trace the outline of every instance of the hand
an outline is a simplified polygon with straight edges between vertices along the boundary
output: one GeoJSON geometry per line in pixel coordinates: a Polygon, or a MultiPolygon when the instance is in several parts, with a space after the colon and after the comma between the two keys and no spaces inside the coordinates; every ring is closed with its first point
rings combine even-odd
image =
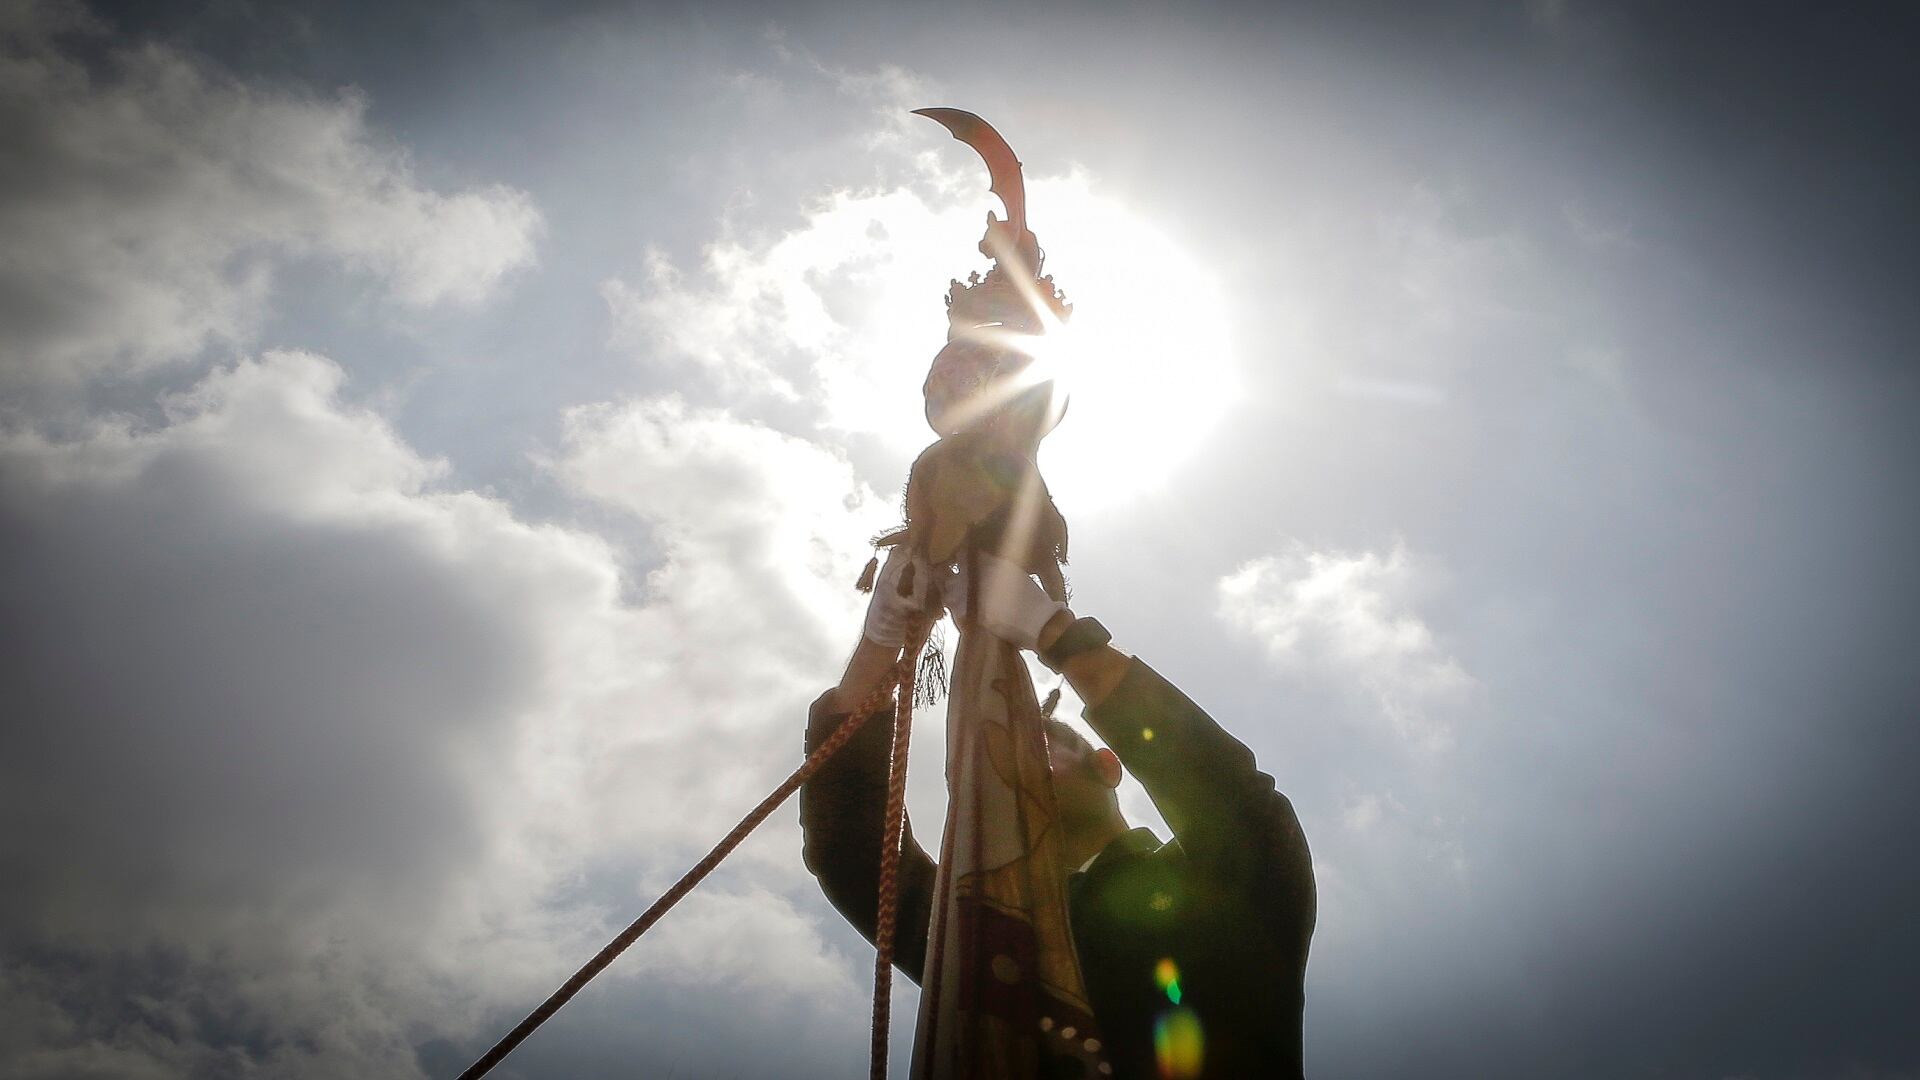
{"type": "Polygon", "coordinates": [[[865,638],[876,645],[897,650],[905,646],[908,628],[916,619],[937,617],[938,609],[931,602],[935,575],[923,559],[916,557],[901,544],[891,549],[876,579],[867,611],[863,631],[865,638]],[[900,595],[899,582],[908,566],[914,569],[912,587],[907,596],[900,595]]]}
{"type": "MultiPolygon", "coordinates": [[[[978,552],[975,557],[981,577],[977,590],[979,606],[978,621],[989,633],[1022,649],[1035,650],[1041,630],[1057,615],[1067,610],[1067,605],[1048,596],[1036,581],[1018,566],[988,552],[978,552]]],[[[966,562],[963,558],[960,569],[946,589],[948,604],[957,624],[964,624],[968,618],[969,583],[966,562]]]]}

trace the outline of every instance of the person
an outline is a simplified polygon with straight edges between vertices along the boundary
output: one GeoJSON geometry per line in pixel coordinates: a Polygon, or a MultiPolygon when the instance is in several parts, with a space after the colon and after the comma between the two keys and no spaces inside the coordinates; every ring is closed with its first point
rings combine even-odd
{"type": "MultiPolygon", "coordinates": [[[[1083,717],[1109,748],[1096,749],[1063,720],[1048,721],[1049,757],[1062,833],[1070,924],[1087,992],[1117,1077],[1296,1077],[1302,1074],[1303,981],[1317,904],[1309,851],[1294,809],[1245,747],[1145,662],[1122,653],[1011,563],[981,553],[978,624],[1059,670],[1086,705],[1083,717]],[[1164,844],[1149,829],[1129,827],[1114,793],[1125,769],[1137,777],[1174,833],[1164,844]]],[[[870,941],[874,934],[890,723],[876,716],[800,790],[805,862],[835,907],[870,941]]],[[[909,597],[896,587],[907,555],[895,553],[876,582],[861,641],[840,684],[820,696],[810,711],[805,744],[809,752],[832,733],[885,676],[930,588],[931,574],[917,573],[909,597]]],[[[907,824],[898,871],[897,969],[919,984],[936,868],[907,824]]],[[[957,603],[969,593],[963,580],[943,591],[957,603]]]]}

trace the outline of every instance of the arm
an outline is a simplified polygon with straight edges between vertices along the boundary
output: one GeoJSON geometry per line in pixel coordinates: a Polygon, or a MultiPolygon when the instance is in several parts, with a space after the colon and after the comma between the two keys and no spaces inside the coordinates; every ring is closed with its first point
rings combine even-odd
{"type": "Polygon", "coordinates": [[[888,677],[906,644],[909,625],[922,617],[938,618],[940,613],[933,596],[934,573],[898,546],[891,550],[873,585],[861,636],[851,656],[843,676],[825,704],[830,711],[843,714],[853,711],[888,677]],[[901,595],[898,584],[908,566],[917,566],[913,586],[907,595],[901,595]]]}
{"type": "MultiPolygon", "coordinates": [[[[1069,684],[1089,709],[1103,702],[1125,678],[1131,658],[1107,644],[1069,659],[1061,669],[1069,684]]],[[[1049,619],[1037,636],[1036,649],[1043,656],[1075,619],[1072,611],[1064,608],[1049,619]]]]}
{"type": "MultiPolygon", "coordinates": [[[[800,804],[804,863],[819,881],[827,898],[862,935],[872,942],[877,920],[878,875],[890,746],[890,705],[884,714],[873,715],[848,743],[800,788],[800,804]]],[[[898,911],[895,948],[896,966],[918,985],[923,969],[935,864],[913,838],[910,821],[903,831],[898,874],[898,911]]],[[[805,745],[808,754],[849,717],[834,704],[846,684],[817,699],[810,713],[805,745]]]]}
{"type": "Polygon", "coordinates": [[[900,653],[900,647],[888,647],[877,644],[863,636],[851,656],[840,683],[828,692],[828,698],[822,702],[831,712],[844,715],[851,712],[890,675],[900,653]]]}
{"type": "Polygon", "coordinates": [[[1067,661],[1063,673],[1088,705],[1084,717],[1146,789],[1190,859],[1221,883],[1245,892],[1254,909],[1288,914],[1292,922],[1274,928],[1296,946],[1302,961],[1315,919],[1316,898],[1310,853],[1292,803],[1276,789],[1272,777],[1257,770],[1252,752],[1149,666],[1106,645],[1067,661]]]}
{"type": "MultiPolygon", "coordinates": [[[[804,863],[820,882],[824,894],[860,933],[872,942],[877,922],[879,868],[889,767],[892,702],[868,718],[857,733],[800,788],[800,804],[804,863]]],[[[896,549],[876,581],[863,632],[839,685],[823,694],[810,709],[805,745],[809,757],[874,691],[888,682],[904,645],[907,624],[927,605],[930,574],[921,570],[918,587],[906,598],[898,594],[899,574],[908,561],[896,549]]],[[[908,822],[903,829],[898,874],[898,914],[895,937],[896,966],[917,983],[921,977],[935,865],[915,842],[908,822]]]]}
{"type": "MultiPolygon", "coordinates": [[[[1297,945],[1301,958],[1313,924],[1315,900],[1310,856],[1292,804],[1276,790],[1271,777],[1256,770],[1252,753],[1150,667],[1105,644],[1067,659],[1059,668],[1087,706],[1085,717],[1154,800],[1194,865],[1246,900],[1250,909],[1284,912],[1297,923],[1274,928],[1297,945]]],[[[982,558],[979,589],[981,622],[998,637],[1045,656],[1074,620],[1074,612],[1048,598],[1020,568],[997,558],[982,558]]]]}

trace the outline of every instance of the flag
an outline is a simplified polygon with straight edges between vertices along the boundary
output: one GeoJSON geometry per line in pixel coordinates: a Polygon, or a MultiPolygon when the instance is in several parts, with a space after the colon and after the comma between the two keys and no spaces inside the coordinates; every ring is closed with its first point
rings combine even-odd
{"type": "Polygon", "coordinates": [[[1061,851],[1062,841],[1048,764],[1045,725],[1025,662],[1016,648],[971,624],[962,626],[950,676],[948,708],[948,810],[933,902],[911,1076],[920,1080],[1094,1080],[1112,1073],[1091,1013],[1071,935],[1061,851]]]}

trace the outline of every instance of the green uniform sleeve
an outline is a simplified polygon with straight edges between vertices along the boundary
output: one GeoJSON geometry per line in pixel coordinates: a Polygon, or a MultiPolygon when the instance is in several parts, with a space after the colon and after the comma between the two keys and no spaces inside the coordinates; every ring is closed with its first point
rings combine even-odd
{"type": "Polygon", "coordinates": [[[1315,892],[1310,854],[1292,803],[1276,789],[1272,777],[1257,770],[1252,752],[1146,663],[1134,658],[1120,684],[1098,706],[1087,709],[1083,716],[1148,792],[1194,866],[1228,888],[1243,892],[1251,910],[1271,911],[1277,923],[1269,928],[1280,940],[1290,942],[1303,958],[1315,919],[1315,892]]]}

